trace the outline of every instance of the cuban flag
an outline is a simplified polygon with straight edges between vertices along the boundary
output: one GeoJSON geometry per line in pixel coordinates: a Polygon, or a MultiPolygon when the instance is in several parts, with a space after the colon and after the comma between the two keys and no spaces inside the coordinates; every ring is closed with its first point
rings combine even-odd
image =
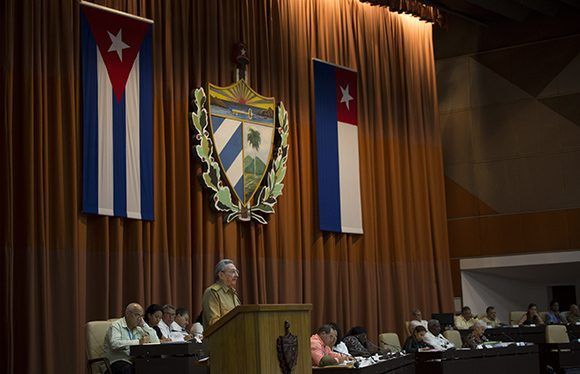
{"type": "Polygon", "coordinates": [[[326,231],[363,234],[361,205],[359,163],[358,130],[357,107],[357,72],[352,70],[314,59],[315,111],[318,170],[318,198],[320,229],[326,231]]]}
{"type": "Polygon", "coordinates": [[[93,4],[82,2],[80,15],[81,29],[83,112],[83,211],[87,213],[150,220],[154,220],[153,201],[153,115],[152,21],[93,4]]]}

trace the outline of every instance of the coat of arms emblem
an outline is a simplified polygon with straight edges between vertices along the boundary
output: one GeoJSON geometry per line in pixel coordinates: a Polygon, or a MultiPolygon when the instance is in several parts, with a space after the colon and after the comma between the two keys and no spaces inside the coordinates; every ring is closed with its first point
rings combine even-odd
{"type": "Polygon", "coordinates": [[[283,374],[290,374],[293,370],[296,365],[298,356],[298,337],[290,333],[290,324],[288,321],[284,321],[285,335],[277,337],[277,349],[279,364],[281,370],[283,374]]]}
{"type": "Polygon", "coordinates": [[[288,123],[287,114],[282,103],[277,108],[274,98],[260,95],[249,86],[243,78],[235,83],[225,87],[209,84],[207,98],[203,89],[195,89],[194,98],[195,108],[191,115],[192,123],[195,133],[194,140],[197,144],[195,148],[197,154],[204,164],[203,180],[205,185],[213,191],[214,208],[227,213],[226,222],[236,219],[247,221],[254,219],[261,223],[266,223],[265,214],[274,212],[273,206],[282,192],[288,154],[288,123]],[[204,107],[207,100],[208,108],[204,107]]]}

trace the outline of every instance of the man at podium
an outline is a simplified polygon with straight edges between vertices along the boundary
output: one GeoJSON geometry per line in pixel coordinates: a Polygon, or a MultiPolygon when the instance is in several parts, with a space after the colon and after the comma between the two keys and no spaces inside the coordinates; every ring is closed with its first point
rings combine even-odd
{"type": "Polygon", "coordinates": [[[217,263],[214,271],[216,282],[205,290],[202,301],[203,321],[204,330],[206,329],[217,321],[241,303],[235,289],[236,283],[239,277],[239,273],[233,261],[229,259],[223,259],[217,263]]]}

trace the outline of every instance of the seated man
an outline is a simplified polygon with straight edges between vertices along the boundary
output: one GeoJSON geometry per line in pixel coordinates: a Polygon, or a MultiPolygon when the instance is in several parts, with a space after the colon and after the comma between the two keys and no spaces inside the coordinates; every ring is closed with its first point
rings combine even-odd
{"type": "Polygon", "coordinates": [[[163,336],[163,339],[167,340],[171,339],[171,327],[174,322],[176,313],[174,305],[169,304],[165,304],[162,309],[162,320],[158,324],[159,329],[160,329],[163,336]]]}
{"type": "Polygon", "coordinates": [[[155,343],[159,342],[156,331],[147,325],[143,319],[143,309],[138,303],[131,303],[126,308],[124,317],[113,322],[109,328],[105,337],[103,348],[104,356],[110,360],[112,374],[129,374],[134,373],[133,363],[129,354],[131,345],[137,345],[150,342],[155,343]]]}
{"type": "Polygon", "coordinates": [[[486,316],[481,319],[482,321],[486,323],[487,327],[494,328],[499,327],[501,323],[497,317],[497,313],[494,307],[489,305],[486,309],[486,316]]]}
{"type": "Polygon", "coordinates": [[[440,322],[434,319],[429,321],[428,322],[428,330],[423,339],[427,344],[438,350],[445,350],[455,348],[454,344],[452,343],[441,334],[441,329],[440,322]]]}
{"type": "Polygon", "coordinates": [[[463,347],[466,348],[476,349],[480,345],[484,343],[489,340],[483,335],[486,327],[485,322],[477,320],[474,324],[470,329],[471,331],[464,339],[463,347]]]}
{"type": "Polygon", "coordinates": [[[331,365],[335,365],[343,362],[349,357],[331,350],[336,341],[337,333],[330,325],[326,324],[321,326],[314,335],[310,337],[312,366],[321,367],[331,365]]]}
{"type": "Polygon", "coordinates": [[[239,274],[237,269],[232,260],[224,259],[217,263],[214,271],[216,282],[206,289],[203,295],[202,302],[203,328],[206,329],[224,316],[241,303],[235,288],[239,274]]]}
{"type": "Polygon", "coordinates": [[[186,329],[189,323],[189,313],[187,309],[181,307],[176,309],[175,314],[175,318],[174,322],[170,325],[171,331],[171,337],[172,341],[187,341],[193,338],[189,332],[186,329]]]}
{"type": "Polygon", "coordinates": [[[553,300],[550,303],[550,311],[547,312],[545,316],[545,323],[548,324],[560,324],[565,323],[559,312],[559,304],[557,301],[553,300]]]}
{"type": "Polygon", "coordinates": [[[203,335],[204,331],[202,323],[203,323],[203,316],[201,311],[200,313],[196,319],[190,330],[190,333],[193,337],[198,343],[201,343],[203,339],[203,335]]]}
{"type": "Polygon", "coordinates": [[[455,317],[454,320],[455,327],[460,330],[466,330],[473,326],[476,320],[473,316],[470,307],[466,306],[465,305],[462,309],[462,310],[460,315],[455,317]]]}
{"type": "Polygon", "coordinates": [[[202,323],[196,322],[192,325],[192,326],[190,330],[190,334],[196,342],[201,343],[203,339],[203,332],[204,332],[202,323]]]}
{"type": "Polygon", "coordinates": [[[427,321],[422,319],[422,313],[420,309],[416,308],[411,313],[412,318],[409,323],[408,327],[410,335],[411,333],[412,335],[416,326],[421,325],[427,329],[428,323],[427,321]]]}
{"type": "Polygon", "coordinates": [[[580,322],[580,312],[578,306],[575,304],[571,304],[569,312],[566,318],[568,323],[575,324],[580,322]]]}

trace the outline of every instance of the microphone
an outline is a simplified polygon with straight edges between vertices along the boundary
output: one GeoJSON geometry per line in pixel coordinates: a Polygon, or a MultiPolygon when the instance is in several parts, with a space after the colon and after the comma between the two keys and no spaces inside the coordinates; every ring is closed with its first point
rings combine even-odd
{"type": "Polygon", "coordinates": [[[399,347],[383,341],[381,343],[385,345],[394,349],[393,351],[387,351],[384,349],[376,345],[369,341],[369,343],[375,347],[376,347],[385,354],[387,355],[391,355],[404,354],[404,352],[401,347],[399,347]]]}
{"type": "Polygon", "coordinates": [[[502,331],[500,331],[501,335],[505,337],[510,341],[515,343],[516,341],[510,336],[504,332],[502,331]]]}
{"type": "Polygon", "coordinates": [[[378,351],[379,352],[384,354],[389,353],[379,346],[375,344],[369,340],[367,340],[367,344],[368,344],[373,347],[377,349],[378,351]]]}

